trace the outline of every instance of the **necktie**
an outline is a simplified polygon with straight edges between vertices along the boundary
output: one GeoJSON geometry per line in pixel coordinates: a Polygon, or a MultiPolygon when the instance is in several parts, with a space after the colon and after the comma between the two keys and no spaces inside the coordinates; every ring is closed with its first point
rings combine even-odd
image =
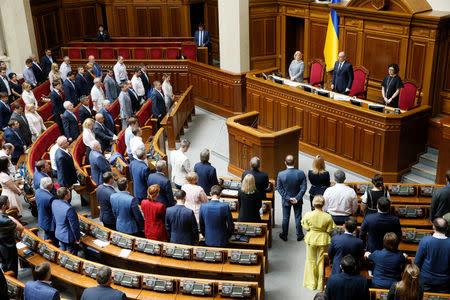
{"type": "Polygon", "coordinates": [[[63,97],[60,91],[58,89],[57,91],[61,99],[63,99],[63,97]]]}
{"type": "Polygon", "coordinates": [[[339,72],[341,70],[343,63],[342,61],[339,66],[339,72]]]}
{"type": "Polygon", "coordinates": [[[74,89],[75,89],[75,85],[74,84],[70,79],[69,81],[71,84],[73,88],[74,89]]]}
{"type": "Polygon", "coordinates": [[[32,63],[35,65],[42,71],[41,67],[39,66],[40,65],[35,62],[32,63]]]}

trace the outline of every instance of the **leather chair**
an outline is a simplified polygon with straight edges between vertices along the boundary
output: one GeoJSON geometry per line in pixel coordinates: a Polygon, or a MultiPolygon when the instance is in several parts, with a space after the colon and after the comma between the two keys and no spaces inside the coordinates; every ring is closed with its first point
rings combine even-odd
{"type": "Polygon", "coordinates": [[[325,72],[326,66],[325,62],[319,59],[314,59],[316,60],[313,60],[309,63],[310,67],[310,76],[304,79],[308,79],[309,84],[318,87],[322,87],[324,82],[325,76],[325,72]]]}
{"type": "Polygon", "coordinates": [[[166,51],[166,58],[169,59],[175,59],[179,56],[179,52],[178,48],[167,48],[166,51]]]}
{"type": "Polygon", "coordinates": [[[355,96],[358,98],[362,99],[366,99],[367,97],[367,91],[369,76],[369,70],[362,66],[358,65],[358,66],[354,67],[354,78],[350,92],[349,96],[351,97],[355,96]]]}
{"type": "Polygon", "coordinates": [[[163,57],[163,53],[162,48],[151,48],[150,47],[149,52],[150,59],[162,59],[163,57]]]}
{"type": "Polygon", "coordinates": [[[404,87],[402,88],[400,92],[399,103],[399,108],[402,110],[409,110],[414,108],[420,105],[420,87],[418,83],[413,80],[407,79],[403,81],[403,83],[404,87]]]}

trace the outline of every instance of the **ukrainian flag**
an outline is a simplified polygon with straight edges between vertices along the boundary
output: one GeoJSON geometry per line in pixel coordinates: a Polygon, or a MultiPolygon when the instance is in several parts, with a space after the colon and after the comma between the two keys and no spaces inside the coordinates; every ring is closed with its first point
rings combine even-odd
{"type": "MultiPolygon", "coordinates": [[[[334,64],[338,57],[339,45],[339,18],[335,10],[331,8],[330,12],[329,21],[327,31],[326,39],[324,48],[324,52],[325,62],[327,67],[327,71],[331,71],[334,67],[334,64]]],[[[339,2],[342,0],[332,0],[332,5],[339,2]]]]}

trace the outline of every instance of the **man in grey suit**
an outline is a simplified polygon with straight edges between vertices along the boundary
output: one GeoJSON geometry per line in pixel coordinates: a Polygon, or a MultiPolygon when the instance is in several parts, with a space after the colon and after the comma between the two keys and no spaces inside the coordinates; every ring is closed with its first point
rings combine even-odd
{"type": "Polygon", "coordinates": [[[104,79],[104,84],[106,92],[106,98],[110,100],[112,102],[116,99],[117,99],[119,92],[119,87],[117,83],[114,78],[113,70],[108,70],[106,75],[104,79]]]}
{"type": "Polygon", "coordinates": [[[123,129],[127,127],[127,119],[132,116],[133,111],[132,110],[132,105],[131,100],[127,92],[128,87],[127,83],[122,83],[120,84],[121,92],[119,95],[120,113],[120,117],[122,121],[122,129],[123,129]]]}

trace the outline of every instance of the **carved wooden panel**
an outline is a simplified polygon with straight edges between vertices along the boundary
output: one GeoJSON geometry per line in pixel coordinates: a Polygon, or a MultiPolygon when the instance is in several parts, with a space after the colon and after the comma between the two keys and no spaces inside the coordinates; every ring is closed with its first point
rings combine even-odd
{"type": "Polygon", "coordinates": [[[115,18],[116,28],[119,36],[129,36],[128,20],[127,7],[116,7],[115,10],[116,14],[115,18]]]}
{"type": "Polygon", "coordinates": [[[135,17],[136,27],[135,25],[138,36],[142,37],[149,36],[150,30],[149,21],[150,23],[151,18],[148,17],[147,12],[147,8],[145,7],[136,7],[135,10],[136,19],[135,17]]]}
{"type": "Polygon", "coordinates": [[[323,23],[311,22],[310,37],[309,45],[310,47],[310,59],[321,58],[319,59],[324,59],[323,51],[324,49],[325,42],[327,30],[327,24],[323,23]]]}
{"type": "Polygon", "coordinates": [[[374,149],[375,141],[375,133],[372,131],[365,129],[364,129],[362,133],[362,145],[364,145],[364,147],[365,151],[362,151],[362,162],[370,166],[373,164],[374,149]]]}
{"type": "Polygon", "coordinates": [[[318,146],[319,144],[320,134],[319,130],[320,124],[319,125],[320,119],[320,118],[319,114],[313,112],[309,112],[309,143],[313,145],[318,146]]]}
{"type": "Polygon", "coordinates": [[[351,159],[355,158],[354,157],[355,133],[356,129],[355,130],[355,125],[345,123],[343,127],[343,146],[342,151],[343,151],[342,155],[346,157],[351,159]]]}
{"type": "Polygon", "coordinates": [[[163,36],[161,24],[162,24],[161,7],[151,7],[148,9],[149,13],[150,31],[151,35],[156,37],[163,36]]]}
{"type": "Polygon", "coordinates": [[[221,97],[223,100],[222,102],[224,106],[230,109],[232,109],[232,101],[231,103],[232,95],[232,89],[229,85],[223,84],[221,86],[221,97]]]}
{"type": "Polygon", "coordinates": [[[250,55],[253,56],[262,56],[265,54],[264,43],[264,30],[265,28],[263,19],[258,19],[256,20],[251,20],[250,23],[250,55]]]}
{"type": "Polygon", "coordinates": [[[325,127],[326,131],[324,136],[325,138],[326,143],[325,144],[325,148],[329,150],[329,151],[336,152],[336,148],[337,128],[337,120],[332,118],[327,118],[326,121],[326,125],[325,127]]]}
{"type": "Polygon", "coordinates": [[[357,37],[359,33],[351,31],[346,31],[345,34],[345,50],[347,57],[347,59],[351,64],[356,65],[357,59],[358,47],[357,43],[358,43],[357,37]]]}
{"type": "Polygon", "coordinates": [[[364,52],[362,56],[363,65],[370,70],[370,78],[382,81],[387,74],[387,68],[390,63],[400,61],[400,46],[401,41],[398,39],[392,39],[385,36],[367,35],[364,41],[364,52]]]}
{"type": "Polygon", "coordinates": [[[277,131],[280,130],[287,128],[288,128],[288,106],[286,103],[280,102],[279,103],[279,109],[276,115],[277,116],[287,116],[285,117],[276,117],[277,122],[276,123],[276,129],[277,131]]]}
{"type": "Polygon", "coordinates": [[[276,54],[276,21],[275,17],[270,19],[266,20],[265,25],[265,55],[272,55],[276,54]]]}
{"type": "Polygon", "coordinates": [[[83,28],[82,21],[82,17],[81,10],[78,8],[74,8],[72,9],[67,9],[64,11],[66,23],[66,27],[68,31],[68,39],[71,40],[79,39],[83,38],[83,34],[82,30],[83,28]]]}
{"type": "MultiPolygon", "coordinates": [[[[304,119],[304,111],[302,108],[298,107],[294,107],[290,106],[290,107],[292,110],[292,114],[291,121],[289,125],[290,126],[298,125],[299,126],[303,128],[305,128],[304,119]]],[[[300,140],[303,140],[305,135],[304,134],[305,130],[303,129],[301,132],[300,136],[300,140]]]]}
{"type": "Polygon", "coordinates": [[[182,30],[181,26],[182,22],[181,17],[182,16],[181,11],[181,7],[169,7],[168,9],[169,13],[169,17],[167,21],[169,22],[169,36],[182,36],[182,30]]]}
{"type": "Polygon", "coordinates": [[[274,130],[274,100],[270,98],[266,97],[266,104],[265,111],[266,117],[265,124],[266,127],[272,130],[274,130]]]}
{"type": "Polygon", "coordinates": [[[410,43],[410,59],[414,62],[408,65],[407,75],[406,78],[413,79],[419,83],[423,82],[423,77],[424,69],[426,54],[426,49],[427,45],[423,42],[413,41],[413,39],[410,43]]]}
{"type": "MultiPolygon", "coordinates": [[[[84,37],[95,37],[96,35],[97,29],[98,23],[97,25],[97,20],[96,7],[94,6],[89,6],[87,7],[83,7],[82,9],[83,25],[84,37]]],[[[70,25],[73,26],[73,24],[70,25]]]]}

